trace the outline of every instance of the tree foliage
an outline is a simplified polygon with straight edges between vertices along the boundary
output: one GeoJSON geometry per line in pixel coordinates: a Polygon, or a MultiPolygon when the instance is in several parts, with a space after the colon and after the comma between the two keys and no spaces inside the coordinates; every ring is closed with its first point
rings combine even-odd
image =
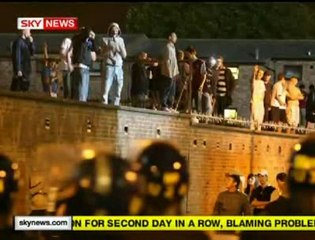
{"type": "Polygon", "coordinates": [[[126,28],[129,33],[145,33],[148,37],[161,38],[165,38],[169,32],[175,31],[181,38],[231,38],[268,39],[302,39],[315,37],[315,8],[312,4],[294,3],[217,3],[179,3],[146,3],[137,5],[130,8],[127,15],[126,28]]]}

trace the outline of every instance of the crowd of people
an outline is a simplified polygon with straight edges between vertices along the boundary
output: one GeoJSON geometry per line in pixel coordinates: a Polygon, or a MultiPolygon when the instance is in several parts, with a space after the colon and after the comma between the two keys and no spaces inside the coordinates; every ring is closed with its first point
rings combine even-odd
{"type": "Polygon", "coordinates": [[[247,178],[247,185],[245,189],[243,186],[243,176],[236,172],[230,172],[226,174],[226,191],[220,193],[217,198],[213,212],[214,215],[232,216],[243,215],[250,215],[275,214],[276,210],[280,215],[285,213],[283,209],[273,209],[274,204],[275,204],[279,201],[287,200],[289,196],[288,191],[288,178],[287,173],[283,172],[278,173],[276,176],[277,188],[268,183],[268,171],[264,169],[256,174],[250,173],[247,178]]]}
{"type": "MultiPolygon", "coordinates": [[[[83,27],[71,38],[65,38],[61,44],[60,51],[60,59],[49,58],[47,44],[44,45],[44,64],[42,72],[42,79],[43,91],[53,97],[59,96],[64,98],[68,98],[84,102],[86,102],[89,94],[90,74],[92,63],[96,61],[97,57],[101,58],[105,65],[104,84],[102,99],[103,104],[108,104],[108,94],[112,87],[115,87],[114,99],[113,101],[115,105],[120,105],[120,96],[123,85],[123,60],[127,55],[123,38],[120,37],[121,33],[118,23],[111,23],[108,29],[107,37],[102,38],[102,45],[97,47],[95,43],[95,34],[91,27],[83,27]]],[[[13,77],[10,89],[13,91],[28,91],[30,86],[30,76],[32,71],[31,64],[31,58],[34,54],[35,48],[34,42],[29,29],[24,29],[21,36],[14,41],[12,48],[13,77]]]]}
{"type": "Polygon", "coordinates": [[[278,81],[273,85],[271,81],[271,73],[268,71],[264,71],[256,65],[253,70],[253,75],[251,81],[251,119],[252,123],[251,128],[261,130],[261,124],[264,122],[272,122],[277,124],[280,123],[287,124],[292,127],[310,127],[314,122],[314,85],[310,85],[308,94],[305,90],[305,84],[300,84],[299,88],[297,85],[299,81],[298,77],[292,76],[288,81],[282,73],[278,74],[278,81]]]}
{"type": "MultiPolygon", "coordinates": [[[[196,49],[190,46],[183,50],[176,49],[177,35],[173,32],[168,37],[168,41],[158,58],[149,57],[147,52],[140,52],[131,68],[131,83],[130,94],[131,106],[171,112],[197,113],[207,116],[224,116],[224,112],[232,103],[232,94],[235,87],[235,80],[230,69],[225,66],[223,57],[212,57],[207,60],[199,58],[196,49]]],[[[60,59],[49,58],[47,44],[44,44],[44,63],[42,73],[42,79],[43,91],[53,97],[58,97],[74,99],[80,101],[87,101],[89,93],[90,69],[93,61],[99,58],[102,63],[102,84],[103,92],[100,101],[104,104],[120,105],[121,92],[124,84],[123,62],[127,55],[124,41],[121,36],[121,31],[117,23],[113,23],[109,26],[107,35],[102,38],[101,45],[97,47],[95,41],[95,34],[91,28],[83,27],[71,38],[64,38],[60,48],[60,59]],[[109,94],[112,88],[113,96],[109,94]]],[[[293,128],[300,127],[314,128],[315,110],[314,85],[309,85],[309,92],[306,92],[304,83],[297,86],[299,79],[294,76],[287,80],[282,73],[278,74],[278,81],[273,85],[271,72],[266,71],[255,65],[250,83],[251,88],[250,109],[250,129],[255,130],[262,130],[262,123],[280,124],[287,124],[293,128]]],[[[28,91],[30,86],[31,62],[31,57],[34,53],[35,47],[33,39],[29,30],[23,30],[21,36],[12,44],[12,57],[14,74],[11,86],[11,91],[28,91]]],[[[281,126],[277,129],[281,132],[281,126]]]]}
{"type": "MultiPolygon", "coordinates": [[[[61,190],[69,193],[56,198],[53,206],[45,214],[58,215],[182,215],[181,206],[189,188],[189,175],[187,161],[173,145],[163,142],[154,142],[143,148],[135,162],[123,159],[112,153],[96,150],[87,157],[80,159],[73,176],[61,190]],[[111,181],[97,181],[105,177],[111,181]]],[[[132,105],[136,107],[147,107],[148,99],[152,108],[168,112],[179,111],[188,112],[192,109],[198,113],[209,115],[223,115],[226,108],[231,105],[235,82],[231,71],[225,66],[223,56],[207,61],[198,58],[196,49],[191,46],[184,50],[176,51],[175,44],[178,38],[174,32],[168,36],[168,41],[159,59],[149,58],[147,53],[141,52],[132,68],[132,86],[131,91],[132,105]]],[[[264,170],[248,176],[246,189],[242,184],[242,176],[234,172],[226,174],[226,190],[218,195],[213,211],[213,215],[313,215],[315,211],[314,204],[314,184],[312,168],[315,154],[315,136],[309,136],[297,145],[290,158],[290,168],[288,173],[282,172],[276,175],[277,187],[268,184],[268,172],[264,170]]],[[[102,56],[105,68],[102,103],[120,105],[120,96],[124,81],[123,70],[123,60],[128,56],[118,23],[113,23],[109,26],[107,36],[102,39],[102,46],[97,47],[95,43],[95,34],[91,28],[84,27],[71,39],[66,37],[61,45],[61,60],[58,68],[56,60],[48,58],[48,45],[44,46],[44,66],[42,74],[43,90],[53,97],[61,95],[65,98],[69,98],[85,102],[88,98],[90,71],[91,64],[98,56],[102,56]],[[109,93],[114,86],[114,97],[110,102],[109,93]]],[[[259,130],[263,122],[287,123],[293,127],[314,122],[315,93],[314,86],[310,85],[308,94],[303,86],[297,87],[298,79],[293,76],[288,82],[283,74],[279,74],[277,82],[272,86],[271,75],[268,71],[264,72],[255,65],[251,82],[251,112],[252,128],[259,130]]],[[[0,239],[49,239],[53,237],[61,239],[190,239],[210,239],[205,233],[192,231],[186,232],[120,232],[78,233],[70,232],[30,234],[13,232],[11,215],[14,202],[14,194],[17,190],[19,177],[17,164],[12,162],[8,157],[0,155],[0,239]]],[[[11,91],[28,91],[30,86],[31,58],[35,50],[33,39],[29,30],[23,30],[22,34],[12,45],[12,57],[14,74],[11,86],[11,91]]],[[[280,234],[276,232],[267,233],[245,232],[241,239],[268,239],[277,238],[280,234]]],[[[305,239],[314,239],[315,234],[311,232],[297,232],[305,239]]],[[[293,239],[294,234],[283,233],[279,239],[293,239]]]]}
{"type": "MultiPolygon", "coordinates": [[[[163,141],[146,141],[146,144],[139,144],[138,148],[128,159],[124,159],[104,148],[94,147],[77,148],[75,144],[71,150],[67,145],[67,151],[77,152],[74,158],[75,166],[71,173],[65,174],[53,168],[49,169],[46,177],[52,181],[48,184],[47,207],[42,213],[32,211],[31,215],[66,216],[104,216],[108,215],[127,216],[146,216],[169,215],[178,216],[183,214],[183,202],[188,191],[190,176],[186,159],[173,144],[163,141]]],[[[288,173],[283,172],[276,174],[277,188],[272,186],[268,182],[268,173],[265,169],[256,174],[248,174],[246,189],[243,187],[241,174],[234,172],[226,173],[226,186],[227,190],[219,194],[214,206],[213,215],[228,216],[257,215],[277,216],[310,215],[315,214],[314,201],[315,193],[312,175],[315,152],[315,135],[310,135],[295,145],[289,160],[290,166],[288,173]]],[[[17,198],[16,193],[20,187],[21,173],[18,165],[3,154],[0,157],[0,239],[31,239],[35,240],[62,239],[145,239],[149,238],[158,240],[173,239],[211,239],[211,234],[200,231],[128,231],[113,232],[109,231],[89,232],[46,232],[14,232],[12,224],[12,210],[17,198]]],[[[272,239],[277,236],[288,237],[278,239],[295,239],[298,234],[306,239],[314,239],[314,232],[270,232],[246,231],[241,234],[241,239],[272,239]]]]}
{"type": "MultiPolygon", "coordinates": [[[[314,202],[315,193],[314,182],[312,176],[315,151],[315,135],[310,135],[294,146],[293,150],[289,159],[289,168],[287,172],[279,172],[275,177],[277,185],[276,187],[268,183],[268,171],[264,169],[255,174],[248,174],[246,187],[244,188],[245,178],[238,172],[234,171],[226,174],[226,190],[220,193],[217,197],[213,211],[213,215],[222,216],[241,216],[245,215],[266,216],[310,216],[315,214],[314,202]]],[[[301,238],[310,240],[315,238],[315,231],[309,231],[243,231],[240,235],[240,240],[281,239],[294,239],[301,238]]],[[[235,232],[229,232],[229,234],[235,235],[235,232]]]]}
{"type": "Polygon", "coordinates": [[[147,53],[141,52],[138,57],[137,61],[132,67],[132,81],[131,94],[133,106],[138,107],[144,107],[148,101],[147,101],[151,95],[151,108],[171,112],[177,111],[189,113],[194,112],[207,115],[219,115],[223,116],[224,110],[230,106],[232,102],[232,95],[235,85],[235,81],[230,69],[224,66],[224,58],[220,55],[217,59],[211,58],[207,61],[198,57],[196,49],[192,46],[188,46],[185,50],[176,50],[175,45],[177,38],[176,33],[171,33],[168,38],[168,42],[160,59],[154,59],[148,58],[147,53]]]}
{"type": "MultiPolygon", "coordinates": [[[[176,49],[177,34],[173,32],[168,37],[168,42],[157,59],[150,58],[146,52],[140,52],[132,67],[130,91],[132,106],[137,107],[146,107],[169,112],[179,111],[188,113],[192,111],[209,115],[223,115],[224,111],[232,102],[232,95],[235,85],[233,76],[229,68],[225,67],[223,57],[212,58],[208,61],[203,60],[197,56],[197,51],[192,46],[188,46],[184,51],[176,49]]],[[[64,38],[60,48],[60,60],[49,58],[48,51],[48,45],[44,43],[44,64],[42,72],[42,79],[43,91],[53,97],[59,96],[85,102],[88,98],[89,90],[90,69],[93,61],[99,58],[102,62],[103,69],[102,74],[103,92],[101,102],[105,104],[113,103],[115,105],[120,105],[121,92],[124,84],[123,61],[128,56],[118,23],[113,23],[109,26],[107,36],[102,38],[102,44],[97,48],[95,41],[95,34],[91,28],[83,27],[71,38],[64,38]],[[108,95],[113,87],[113,98],[108,95]]],[[[31,60],[35,50],[35,46],[30,30],[22,30],[22,35],[13,42],[12,50],[13,74],[11,91],[28,91],[30,86],[31,60]]]]}
{"type": "MultiPolygon", "coordinates": [[[[146,52],[139,53],[131,70],[131,86],[130,93],[132,106],[172,112],[198,113],[210,116],[224,116],[224,112],[232,103],[232,94],[235,87],[235,80],[230,69],[225,66],[223,57],[211,58],[204,60],[198,57],[196,49],[190,46],[183,50],[176,49],[177,35],[173,32],[168,37],[168,41],[158,58],[150,58],[146,52]]],[[[49,58],[47,44],[44,44],[44,64],[42,72],[42,79],[43,91],[54,97],[69,98],[85,102],[88,98],[89,93],[90,69],[93,61],[99,58],[102,62],[102,83],[103,93],[101,99],[102,104],[109,104],[120,105],[121,92],[124,84],[123,62],[127,55],[124,41],[122,37],[120,28],[117,23],[111,23],[108,29],[107,35],[102,38],[101,45],[97,47],[95,41],[95,34],[90,27],[83,27],[71,38],[64,38],[60,48],[60,60],[49,58]],[[113,88],[113,97],[109,94],[113,88]]],[[[271,72],[264,70],[255,65],[250,83],[251,89],[250,111],[251,129],[261,130],[261,123],[287,124],[293,128],[300,127],[314,127],[315,113],[314,85],[310,85],[308,94],[303,83],[297,86],[299,79],[294,76],[287,80],[282,73],[278,74],[278,81],[273,85],[271,72]]],[[[12,46],[12,59],[14,75],[12,79],[11,91],[28,91],[30,86],[31,62],[31,57],[34,53],[35,47],[33,39],[29,30],[23,30],[21,36],[15,40],[12,46]]]]}

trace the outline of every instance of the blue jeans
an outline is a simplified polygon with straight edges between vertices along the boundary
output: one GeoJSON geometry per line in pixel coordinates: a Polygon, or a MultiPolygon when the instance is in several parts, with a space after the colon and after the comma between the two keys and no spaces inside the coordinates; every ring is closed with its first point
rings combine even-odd
{"type": "Polygon", "coordinates": [[[72,94],[71,98],[77,100],[85,102],[87,101],[89,89],[89,82],[90,78],[89,69],[81,68],[74,68],[74,69],[71,76],[72,77],[71,82],[72,80],[72,88],[73,88],[71,92],[72,94]]]}
{"type": "Polygon", "coordinates": [[[162,99],[162,107],[172,107],[172,103],[173,105],[176,89],[176,83],[173,79],[166,76],[163,76],[162,80],[161,81],[163,82],[162,99]],[[170,101],[170,105],[169,103],[170,101]]]}
{"type": "Polygon", "coordinates": [[[54,80],[53,82],[52,80],[51,86],[51,90],[52,92],[57,94],[58,92],[58,80],[54,80]]]}
{"type": "Polygon", "coordinates": [[[196,110],[199,114],[203,113],[201,114],[211,115],[213,111],[212,106],[212,95],[206,92],[207,93],[205,93],[198,91],[194,91],[192,97],[195,103],[196,110]]]}
{"type": "Polygon", "coordinates": [[[201,97],[202,107],[202,113],[208,115],[212,115],[213,111],[213,107],[211,106],[213,105],[212,100],[213,102],[212,98],[212,94],[207,93],[203,93],[201,97]]]}
{"type": "Polygon", "coordinates": [[[114,82],[115,91],[114,92],[114,105],[118,106],[120,104],[121,90],[122,92],[123,82],[123,71],[122,66],[114,66],[106,65],[105,68],[105,87],[103,97],[103,102],[104,104],[108,104],[108,98],[109,92],[114,82]]]}
{"type": "Polygon", "coordinates": [[[63,81],[63,92],[64,98],[69,98],[70,96],[71,83],[70,82],[70,72],[66,70],[64,70],[62,71],[63,81]]]}

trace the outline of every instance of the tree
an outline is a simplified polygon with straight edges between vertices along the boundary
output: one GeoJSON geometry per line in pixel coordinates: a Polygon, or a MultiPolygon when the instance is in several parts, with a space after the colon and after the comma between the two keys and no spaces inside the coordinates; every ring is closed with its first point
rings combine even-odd
{"type": "Polygon", "coordinates": [[[295,39],[315,38],[315,9],[311,4],[295,3],[143,3],[130,8],[127,15],[127,23],[126,28],[129,33],[145,33],[148,37],[161,38],[165,38],[170,32],[174,31],[182,38],[245,38],[258,39],[262,38],[275,39],[284,39],[288,38],[295,39]]]}

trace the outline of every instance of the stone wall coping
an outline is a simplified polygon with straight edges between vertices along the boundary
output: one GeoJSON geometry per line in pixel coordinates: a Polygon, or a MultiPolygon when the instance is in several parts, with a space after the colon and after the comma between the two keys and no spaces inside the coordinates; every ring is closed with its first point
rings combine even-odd
{"type": "Polygon", "coordinates": [[[298,139],[307,135],[292,134],[286,133],[281,133],[269,131],[253,131],[249,129],[245,128],[239,128],[231,126],[218,125],[214,124],[198,123],[192,123],[191,125],[192,127],[201,128],[210,128],[214,130],[222,131],[222,130],[226,131],[235,132],[246,133],[254,135],[273,136],[277,136],[281,137],[294,139],[298,139]]]}
{"type": "MultiPolygon", "coordinates": [[[[138,108],[126,106],[122,106],[104,105],[99,102],[81,102],[73,100],[63,99],[57,99],[47,96],[39,96],[38,94],[32,93],[13,92],[6,90],[0,90],[0,96],[5,97],[21,99],[35,101],[40,101],[48,103],[72,105],[82,107],[93,109],[97,109],[122,111],[138,113],[143,113],[155,115],[166,116],[171,117],[182,118],[186,119],[190,121],[191,117],[189,114],[179,113],[172,113],[147,109],[138,108]]],[[[213,124],[197,123],[190,123],[191,127],[202,128],[209,128],[220,131],[224,130],[225,131],[246,133],[256,135],[273,136],[277,136],[285,138],[298,139],[306,135],[282,133],[265,131],[252,131],[249,129],[233,127],[234,126],[226,126],[213,124]]]]}

